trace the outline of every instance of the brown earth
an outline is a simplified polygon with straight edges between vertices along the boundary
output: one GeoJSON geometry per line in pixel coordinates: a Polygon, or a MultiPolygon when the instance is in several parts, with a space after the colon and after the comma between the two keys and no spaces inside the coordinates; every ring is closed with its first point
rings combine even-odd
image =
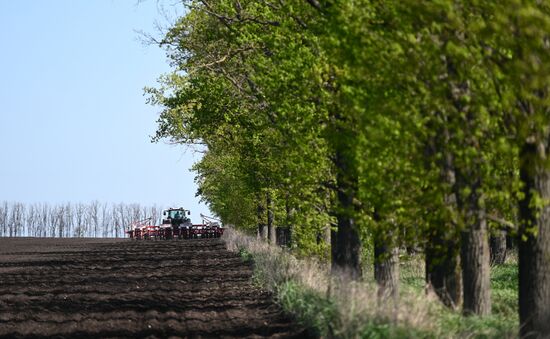
{"type": "Polygon", "coordinates": [[[0,337],[25,337],[29,338],[50,337],[281,337],[303,337],[307,334],[289,319],[273,301],[270,294],[254,286],[251,281],[252,267],[235,254],[227,251],[221,239],[202,239],[171,241],[139,241],[106,239],[0,238],[0,337]]]}

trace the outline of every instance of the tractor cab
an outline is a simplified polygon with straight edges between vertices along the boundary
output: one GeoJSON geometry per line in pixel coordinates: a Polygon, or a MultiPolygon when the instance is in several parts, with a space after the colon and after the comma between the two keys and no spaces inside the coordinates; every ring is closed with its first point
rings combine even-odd
{"type": "Polygon", "coordinates": [[[190,215],[190,211],[182,208],[171,208],[163,211],[163,215],[162,224],[165,225],[179,226],[179,225],[192,222],[187,216],[190,215]]]}

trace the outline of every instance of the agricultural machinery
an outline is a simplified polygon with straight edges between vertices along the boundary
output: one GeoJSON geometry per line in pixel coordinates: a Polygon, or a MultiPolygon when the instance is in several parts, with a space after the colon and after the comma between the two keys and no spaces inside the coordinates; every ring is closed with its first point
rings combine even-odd
{"type": "Polygon", "coordinates": [[[190,215],[190,211],[182,208],[171,208],[163,211],[163,216],[161,225],[153,225],[153,219],[149,218],[133,222],[126,232],[130,238],[139,240],[144,239],[179,239],[202,238],[215,238],[220,237],[223,233],[223,227],[213,218],[202,215],[203,224],[192,224],[191,220],[186,216],[190,215]]]}

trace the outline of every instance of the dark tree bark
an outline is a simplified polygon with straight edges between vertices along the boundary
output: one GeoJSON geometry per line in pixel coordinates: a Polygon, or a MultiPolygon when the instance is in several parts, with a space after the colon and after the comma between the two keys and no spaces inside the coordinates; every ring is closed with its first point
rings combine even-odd
{"type": "Polygon", "coordinates": [[[266,195],[267,217],[267,230],[268,236],[267,238],[269,243],[273,244],[277,244],[276,237],[276,231],[274,225],[274,220],[273,203],[271,198],[271,194],[268,192],[266,195]]]}
{"type": "Polygon", "coordinates": [[[261,240],[267,241],[267,227],[264,220],[265,210],[265,208],[260,202],[257,206],[257,215],[258,231],[258,235],[261,240]]]}
{"type": "Polygon", "coordinates": [[[335,245],[332,250],[332,272],[335,274],[342,274],[354,280],[359,280],[362,276],[362,272],[360,260],[361,248],[360,236],[358,230],[355,219],[356,209],[354,202],[357,196],[358,178],[349,155],[349,150],[343,150],[341,144],[336,151],[334,163],[337,169],[336,181],[338,190],[337,195],[338,202],[335,215],[337,219],[337,229],[336,236],[334,240],[335,245]]]}
{"type": "MultiPolygon", "coordinates": [[[[340,111],[342,105],[335,103],[330,112],[330,120],[331,124],[327,138],[333,152],[331,160],[336,176],[336,203],[333,203],[329,212],[337,218],[337,229],[336,234],[331,234],[331,241],[334,245],[331,249],[331,270],[333,275],[337,275],[354,280],[362,279],[361,256],[361,241],[358,226],[356,222],[356,215],[358,215],[358,198],[359,176],[357,161],[357,117],[340,111]]],[[[335,69],[330,69],[328,75],[330,79],[325,86],[327,90],[333,94],[335,98],[339,97],[339,85],[335,69]]]]}
{"type": "Polygon", "coordinates": [[[462,281],[460,259],[460,241],[458,237],[453,237],[447,238],[442,230],[435,229],[428,239],[425,251],[425,257],[426,281],[445,305],[452,308],[458,308],[462,301],[462,281]]]}
{"type": "MultiPolygon", "coordinates": [[[[455,220],[440,220],[441,224],[431,228],[427,236],[427,240],[425,250],[425,259],[426,281],[443,303],[448,307],[455,308],[462,304],[462,280],[460,260],[460,236],[456,233],[457,226],[455,220]]],[[[441,155],[440,160],[436,160],[441,169],[441,180],[449,187],[449,191],[444,195],[444,202],[447,208],[454,211],[457,211],[457,198],[454,190],[456,183],[456,176],[454,164],[454,158],[446,146],[450,140],[450,134],[447,126],[443,126],[438,134],[426,145],[426,159],[436,158],[437,153],[441,155]]],[[[430,163],[425,164],[429,170],[430,163]]]]}
{"type": "MultiPolygon", "coordinates": [[[[285,196],[285,225],[280,227],[275,227],[275,243],[280,246],[290,247],[291,243],[291,232],[293,227],[292,223],[294,211],[290,204],[289,193],[287,192],[285,196]]],[[[269,220],[269,215],[268,218],[269,220]]]]}
{"type": "Polygon", "coordinates": [[[378,295],[379,301],[389,298],[391,298],[395,301],[397,301],[399,290],[399,252],[397,247],[387,246],[384,240],[380,238],[375,239],[374,254],[374,276],[378,286],[378,295]]]}
{"type": "Polygon", "coordinates": [[[331,243],[330,241],[331,249],[330,247],[331,262],[334,267],[335,263],[334,265],[334,259],[337,255],[338,251],[337,234],[337,231],[333,229],[331,231],[331,238],[330,236],[331,243]]]}
{"type": "Polygon", "coordinates": [[[489,253],[486,220],[479,220],[469,227],[470,229],[462,233],[462,248],[461,259],[463,275],[464,300],[463,307],[463,311],[465,315],[474,314],[482,316],[491,314],[490,275],[489,253]]]}
{"type": "Polygon", "coordinates": [[[491,266],[504,264],[506,257],[507,253],[506,236],[506,231],[499,231],[490,237],[490,260],[491,266]]]}
{"type": "Polygon", "coordinates": [[[477,114],[465,102],[463,98],[470,96],[470,84],[461,77],[454,62],[448,54],[445,58],[446,67],[448,74],[448,96],[457,113],[449,115],[449,124],[463,130],[464,134],[456,140],[452,140],[456,135],[450,139],[454,144],[459,143],[461,148],[467,147],[471,150],[472,154],[455,153],[455,163],[456,185],[454,185],[454,193],[457,200],[458,210],[463,219],[465,225],[461,238],[461,257],[463,292],[463,311],[465,315],[474,314],[482,316],[491,314],[490,271],[490,259],[487,221],[483,193],[483,178],[480,169],[484,163],[482,142],[475,131],[484,132],[478,129],[477,114]],[[456,159],[461,158],[461,163],[456,159]]]}
{"type": "Polygon", "coordinates": [[[332,271],[337,274],[343,274],[348,276],[355,281],[362,277],[362,271],[360,263],[360,252],[361,246],[359,234],[357,230],[354,218],[346,215],[337,216],[338,224],[338,229],[335,241],[336,242],[335,253],[333,250],[332,267],[332,271]]]}
{"type": "Polygon", "coordinates": [[[516,238],[513,236],[509,234],[507,234],[506,237],[506,245],[507,251],[514,250],[517,248],[516,242],[516,238]]]}
{"type": "Polygon", "coordinates": [[[290,246],[290,242],[292,226],[292,221],[293,209],[291,208],[289,195],[288,191],[285,195],[285,225],[284,229],[277,233],[277,244],[285,246],[290,246]]]}
{"type": "Polygon", "coordinates": [[[283,243],[287,246],[290,246],[290,241],[292,229],[293,218],[292,218],[294,210],[290,206],[290,194],[288,191],[285,196],[285,221],[287,230],[285,234],[285,239],[277,239],[278,242],[283,243]]]}
{"type": "Polygon", "coordinates": [[[544,162],[547,161],[548,146],[540,144],[526,143],[521,150],[521,156],[520,177],[524,184],[523,191],[525,198],[519,204],[519,208],[521,223],[518,239],[519,275],[519,297],[520,337],[525,338],[550,338],[550,207],[547,202],[550,198],[550,171],[544,162]],[[534,193],[546,203],[539,207],[531,205],[534,193]]]}
{"type": "Polygon", "coordinates": [[[491,311],[490,274],[490,257],[487,220],[483,200],[483,194],[481,190],[481,180],[474,175],[470,174],[466,176],[459,174],[457,177],[457,188],[458,206],[462,213],[466,225],[461,237],[461,258],[463,289],[463,313],[466,315],[475,314],[481,316],[489,315],[491,311]],[[470,188],[470,193],[464,197],[461,196],[461,191],[466,187],[470,188]]]}
{"type": "Polygon", "coordinates": [[[291,243],[290,230],[290,228],[286,227],[277,227],[276,230],[277,237],[276,242],[277,240],[276,244],[279,246],[289,247],[291,243]]]}

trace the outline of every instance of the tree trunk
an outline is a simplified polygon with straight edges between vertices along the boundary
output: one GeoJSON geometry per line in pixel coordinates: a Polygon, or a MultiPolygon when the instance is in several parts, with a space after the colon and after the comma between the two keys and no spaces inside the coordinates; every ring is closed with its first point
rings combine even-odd
{"type": "Polygon", "coordinates": [[[291,238],[290,237],[290,228],[288,227],[277,227],[276,230],[277,237],[276,242],[277,246],[290,247],[291,238]]]}
{"type": "Polygon", "coordinates": [[[519,274],[519,298],[520,338],[550,338],[550,207],[548,203],[550,196],[550,171],[542,160],[546,161],[547,148],[542,145],[530,144],[526,143],[522,149],[520,158],[523,160],[520,167],[520,178],[524,184],[523,191],[525,198],[519,202],[521,223],[518,239],[519,274]],[[543,201],[544,206],[532,206],[534,194],[543,201]]]}
{"type": "Polygon", "coordinates": [[[336,244],[335,253],[333,250],[332,267],[332,271],[336,274],[342,274],[347,276],[353,280],[359,280],[362,276],[362,271],[360,263],[360,252],[361,246],[359,234],[356,228],[355,221],[353,217],[342,215],[337,216],[338,222],[338,230],[336,234],[336,244]]]}
{"type": "Polygon", "coordinates": [[[338,189],[337,196],[338,202],[336,210],[337,225],[337,229],[334,248],[332,250],[332,270],[333,274],[341,274],[353,280],[359,280],[362,276],[362,271],[360,262],[361,246],[360,236],[358,230],[355,219],[356,209],[353,202],[356,198],[358,183],[358,178],[351,163],[349,154],[344,154],[350,150],[344,150],[340,148],[336,150],[335,159],[335,163],[337,170],[336,180],[338,189]]]}
{"type": "Polygon", "coordinates": [[[507,251],[514,250],[517,248],[516,242],[516,238],[513,236],[509,234],[507,234],[506,237],[506,245],[507,251]]]}
{"type": "Polygon", "coordinates": [[[461,212],[465,226],[461,236],[461,257],[463,292],[463,314],[468,315],[473,314],[481,316],[489,315],[491,310],[490,267],[490,257],[488,228],[481,181],[473,165],[471,170],[464,173],[457,172],[457,183],[455,192],[457,199],[458,207],[461,212]],[[466,187],[470,192],[467,196],[463,196],[466,187]]]}
{"type": "Polygon", "coordinates": [[[389,297],[395,302],[397,301],[399,289],[399,252],[397,247],[389,247],[383,242],[385,241],[375,240],[374,253],[374,276],[378,286],[378,297],[380,302],[389,297]]]}
{"type": "MultiPolygon", "coordinates": [[[[451,216],[447,215],[438,221],[434,221],[434,225],[429,229],[425,250],[425,278],[428,285],[445,305],[455,309],[462,304],[462,280],[460,260],[460,237],[456,230],[457,228],[456,221],[451,216]]],[[[432,127],[438,130],[437,134],[428,141],[425,146],[426,162],[425,166],[428,171],[434,165],[428,160],[432,159],[440,167],[440,178],[447,190],[443,197],[446,208],[453,213],[457,211],[457,197],[455,193],[456,175],[453,155],[447,147],[451,138],[449,128],[445,123],[442,127],[432,127]]],[[[442,119],[447,120],[444,114],[440,113],[442,119]]]]}
{"type": "Polygon", "coordinates": [[[444,231],[438,229],[434,229],[427,242],[425,252],[425,259],[426,281],[443,303],[447,306],[456,309],[461,304],[462,296],[462,282],[460,260],[460,240],[455,237],[448,239],[443,235],[444,231]]]}
{"type": "Polygon", "coordinates": [[[337,256],[338,250],[337,235],[337,231],[333,229],[331,229],[330,246],[331,244],[330,253],[331,257],[330,257],[332,265],[334,266],[335,257],[337,256]]]}
{"type": "Polygon", "coordinates": [[[488,234],[486,218],[481,195],[479,191],[480,184],[477,182],[470,186],[472,189],[470,194],[465,199],[465,201],[459,204],[465,216],[467,227],[462,233],[461,258],[464,294],[463,297],[463,311],[465,315],[475,314],[480,316],[489,315],[491,311],[490,284],[490,256],[488,242],[488,234]]]}
{"type": "Polygon", "coordinates": [[[265,208],[260,202],[257,206],[257,213],[258,231],[258,235],[260,239],[260,240],[267,241],[267,228],[264,220],[265,208]]]}
{"type": "Polygon", "coordinates": [[[292,222],[293,210],[290,205],[289,193],[287,192],[285,195],[285,224],[286,224],[280,232],[276,232],[276,243],[283,246],[290,246],[290,235],[292,227],[292,222]]]}
{"type": "Polygon", "coordinates": [[[454,193],[457,200],[457,206],[465,224],[465,228],[461,237],[461,256],[463,291],[463,311],[465,315],[474,314],[482,316],[491,314],[490,273],[490,257],[488,239],[488,231],[483,193],[482,173],[480,169],[485,161],[479,137],[476,132],[485,132],[478,129],[477,115],[463,99],[471,96],[469,83],[460,76],[457,66],[451,56],[446,55],[445,60],[448,76],[448,98],[459,114],[449,116],[448,124],[463,131],[463,135],[452,133],[449,140],[454,143],[458,142],[461,147],[469,147],[475,153],[471,154],[458,152],[454,154],[454,168],[456,176],[456,185],[454,185],[454,193]]]}
{"type": "Polygon", "coordinates": [[[506,231],[498,231],[498,233],[490,237],[490,260],[491,266],[500,265],[504,264],[506,257],[507,253],[506,236],[506,231]]]}
{"type": "Polygon", "coordinates": [[[266,195],[267,217],[267,225],[268,241],[269,243],[274,245],[277,243],[276,238],[276,231],[274,225],[274,220],[273,203],[271,198],[271,194],[268,192],[266,195]]]}
{"type": "Polygon", "coordinates": [[[327,224],[323,230],[323,239],[324,243],[328,246],[330,246],[332,241],[331,236],[331,223],[327,224]]]}

